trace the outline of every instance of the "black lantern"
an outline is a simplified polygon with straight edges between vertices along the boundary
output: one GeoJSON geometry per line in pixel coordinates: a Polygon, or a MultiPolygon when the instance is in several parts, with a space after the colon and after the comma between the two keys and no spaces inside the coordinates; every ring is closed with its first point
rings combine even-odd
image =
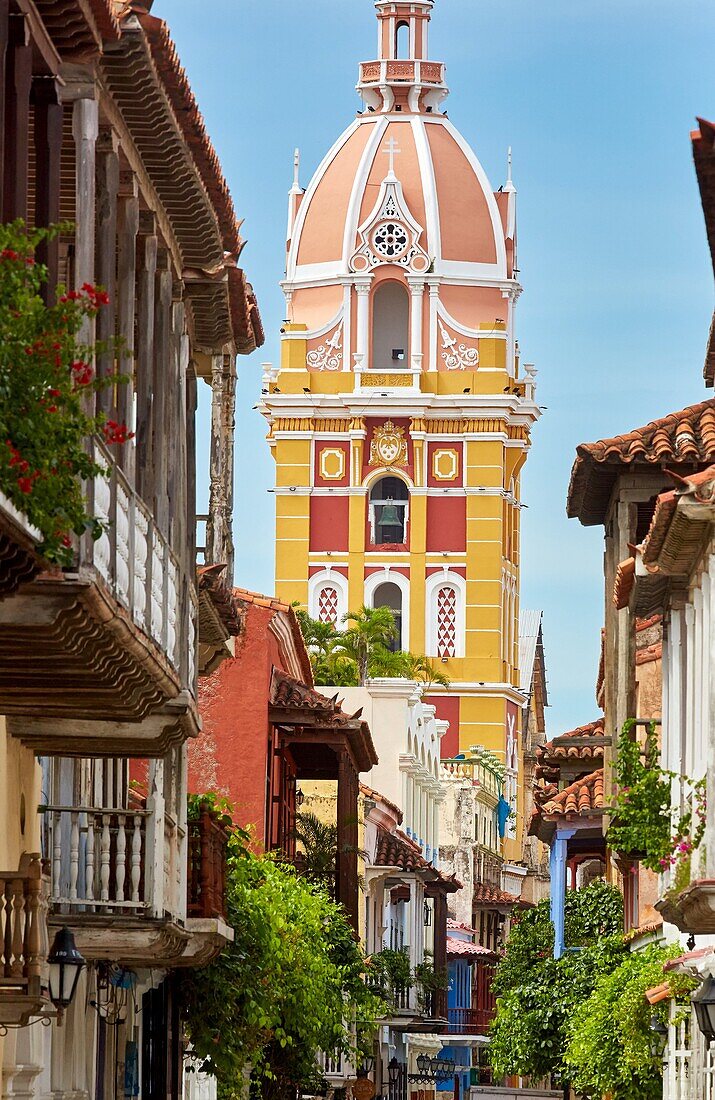
{"type": "Polygon", "coordinates": [[[650,1046],[652,1055],[656,1061],[660,1061],[663,1055],[668,1036],[668,1030],[659,1017],[653,1014],[650,1024],[650,1046]]]}
{"type": "Polygon", "coordinates": [[[431,1059],[424,1053],[417,1056],[416,1062],[420,1075],[426,1076],[430,1065],[431,1059]]]}
{"type": "Polygon", "coordinates": [[[49,992],[52,1003],[58,1011],[58,1022],[60,1022],[65,1009],[69,1007],[73,999],[81,972],[85,964],[85,959],[76,947],[74,937],[70,929],[64,925],[56,934],[48,957],[49,969],[49,992]]]}
{"type": "Polygon", "coordinates": [[[389,1082],[394,1085],[398,1083],[400,1076],[400,1064],[394,1055],[388,1064],[388,1074],[389,1082]]]}
{"type": "Polygon", "coordinates": [[[296,788],[295,803],[299,812],[301,810],[305,800],[305,794],[300,788],[296,788]]]}
{"type": "Polygon", "coordinates": [[[694,995],[690,998],[696,1015],[699,1028],[706,1039],[710,1042],[715,1041],[715,978],[708,976],[694,995]]]}

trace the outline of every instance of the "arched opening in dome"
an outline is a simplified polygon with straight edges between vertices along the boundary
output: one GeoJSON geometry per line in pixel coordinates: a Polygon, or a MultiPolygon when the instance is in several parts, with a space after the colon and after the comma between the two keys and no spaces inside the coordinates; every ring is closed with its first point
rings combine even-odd
{"type": "Polygon", "coordinates": [[[400,478],[387,476],[377,481],[370,493],[370,524],[373,545],[405,545],[407,540],[407,530],[409,495],[408,488],[400,478]]]}
{"type": "Polygon", "coordinates": [[[395,621],[396,631],[395,638],[389,643],[388,647],[393,653],[402,649],[402,593],[398,585],[392,582],[385,582],[376,588],[373,597],[373,608],[387,607],[392,613],[395,621]]]}
{"type": "Polygon", "coordinates": [[[387,371],[406,367],[409,362],[409,298],[406,290],[396,281],[386,281],[378,286],[373,298],[373,331],[371,368],[380,371],[387,371]]]}
{"type": "Polygon", "coordinates": [[[410,57],[410,28],[408,22],[403,21],[397,24],[395,35],[395,59],[408,60],[410,57]]]}

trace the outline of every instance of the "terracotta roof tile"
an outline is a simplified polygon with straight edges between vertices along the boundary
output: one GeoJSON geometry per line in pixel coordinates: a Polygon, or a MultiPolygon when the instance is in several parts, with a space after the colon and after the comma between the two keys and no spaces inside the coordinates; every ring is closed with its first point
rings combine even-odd
{"type": "Polygon", "coordinates": [[[707,469],[678,479],[677,488],[659,495],[649,531],[640,548],[645,567],[655,566],[661,574],[688,576],[694,567],[715,519],[715,466],[711,465],[707,469]]]}
{"type": "Polygon", "coordinates": [[[606,736],[603,716],[587,724],[567,732],[537,748],[536,752],[537,760],[542,767],[551,763],[556,767],[570,760],[585,760],[589,761],[603,757],[604,749],[603,740],[606,736]],[[580,742],[588,739],[593,739],[595,744],[571,744],[572,740],[580,742]]]}
{"type": "Polygon", "coordinates": [[[568,516],[579,518],[584,525],[591,525],[603,522],[609,504],[614,481],[623,468],[632,466],[663,467],[668,463],[681,463],[688,466],[697,466],[715,461],[715,398],[703,402],[666,416],[625,434],[579,446],[572,471],[567,503],[568,516]]]}
{"type": "Polygon", "coordinates": [[[293,607],[274,597],[269,597],[238,587],[233,587],[233,597],[245,606],[253,606],[260,607],[285,614],[288,618],[290,628],[297,655],[303,682],[311,687],[314,683],[312,667],[298,620],[293,607]]]}
{"type": "Polygon", "coordinates": [[[640,633],[651,628],[661,623],[663,618],[662,614],[653,614],[646,618],[639,618],[636,622],[636,633],[640,633]]]}
{"type": "Polygon", "coordinates": [[[589,815],[595,811],[601,811],[605,808],[604,795],[604,773],[601,769],[574,782],[553,798],[545,802],[541,808],[541,816],[589,815]]]}
{"type": "Polygon", "coordinates": [[[241,627],[241,619],[233,598],[231,590],[224,582],[223,575],[227,568],[225,564],[200,567],[197,572],[199,594],[207,593],[229,635],[235,637],[239,634],[241,627]]]}
{"type": "Polygon", "coordinates": [[[473,900],[473,904],[478,907],[484,907],[492,905],[497,906],[514,906],[518,904],[520,899],[518,897],[490,884],[478,882],[474,884],[473,900]]]}
{"type": "Polygon", "coordinates": [[[635,581],[635,567],[636,563],[634,557],[630,557],[617,565],[616,578],[615,577],[613,596],[613,602],[618,610],[626,608],[629,604],[635,581]]]}
{"type": "Polygon", "coordinates": [[[429,881],[442,883],[453,889],[460,889],[462,885],[454,876],[447,877],[425,858],[420,847],[399,829],[392,833],[378,826],[374,866],[385,867],[397,867],[408,873],[418,873],[424,875],[429,881]]]}
{"type": "Polygon", "coordinates": [[[360,792],[363,796],[376,802],[381,802],[396,814],[398,823],[402,825],[403,819],[403,811],[393,802],[384,795],[363,783],[360,783],[360,792]]]}
{"type": "Polygon", "coordinates": [[[473,935],[477,935],[477,930],[463,923],[455,921],[453,918],[447,917],[447,926],[448,930],[459,931],[473,935]]]}
{"type": "Polygon", "coordinates": [[[496,961],[499,957],[498,954],[481,945],[447,936],[447,958],[477,958],[496,961]]]}
{"type": "Polygon", "coordinates": [[[712,945],[695,949],[665,963],[664,968],[665,972],[677,971],[678,972],[686,972],[691,968],[698,970],[698,964],[709,957],[715,950],[712,945]]]}
{"type": "Polygon", "coordinates": [[[643,649],[636,651],[635,662],[636,666],[644,665],[662,659],[662,642],[658,642],[643,649]]]}

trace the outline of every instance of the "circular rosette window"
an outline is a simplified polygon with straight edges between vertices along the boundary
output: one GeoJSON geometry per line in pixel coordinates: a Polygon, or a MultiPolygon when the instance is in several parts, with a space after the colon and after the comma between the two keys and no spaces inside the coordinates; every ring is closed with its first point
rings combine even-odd
{"type": "Polygon", "coordinates": [[[373,250],[379,255],[390,260],[397,259],[403,255],[409,244],[409,236],[404,226],[397,222],[391,221],[386,221],[377,226],[372,235],[373,250]]]}

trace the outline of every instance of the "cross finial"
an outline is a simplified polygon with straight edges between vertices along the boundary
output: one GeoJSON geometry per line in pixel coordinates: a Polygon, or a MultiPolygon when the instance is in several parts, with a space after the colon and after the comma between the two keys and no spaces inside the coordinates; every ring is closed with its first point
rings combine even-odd
{"type": "Polygon", "coordinates": [[[294,179],[293,183],[295,188],[299,188],[300,184],[299,180],[300,172],[300,151],[297,147],[294,153],[294,179]]]}
{"type": "Polygon", "coordinates": [[[394,157],[402,152],[397,141],[394,137],[390,137],[389,141],[385,145],[384,150],[389,156],[389,175],[394,177],[394,157]]]}
{"type": "Polygon", "coordinates": [[[507,157],[508,161],[507,183],[512,183],[512,148],[510,145],[508,148],[508,153],[507,157]]]}

